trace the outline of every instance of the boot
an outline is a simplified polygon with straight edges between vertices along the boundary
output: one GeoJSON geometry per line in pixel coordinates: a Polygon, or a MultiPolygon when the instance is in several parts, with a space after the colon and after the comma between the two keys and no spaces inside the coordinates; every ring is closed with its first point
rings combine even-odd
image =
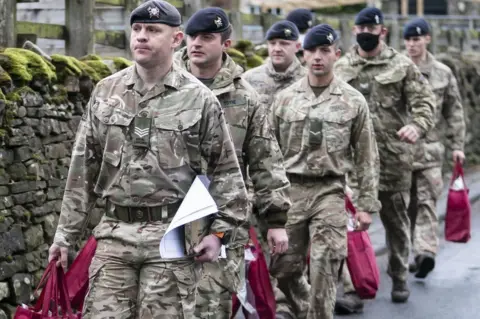
{"type": "Polygon", "coordinates": [[[406,281],[402,281],[394,280],[391,295],[392,301],[395,303],[403,303],[407,301],[409,297],[410,293],[409,289],[408,289],[406,281]]]}
{"type": "Polygon", "coordinates": [[[363,302],[358,295],[354,292],[350,292],[345,294],[343,295],[345,296],[337,298],[335,305],[335,311],[337,314],[344,315],[363,312],[364,303],[363,302]]]}
{"type": "Polygon", "coordinates": [[[428,252],[418,256],[415,258],[417,267],[417,270],[415,274],[415,277],[421,279],[426,278],[429,273],[434,269],[435,265],[435,258],[433,254],[428,252]]]}
{"type": "Polygon", "coordinates": [[[418,268],[416,263],[415,261],[411,261],[413,262],[409,263],[409,272],[412,273],[416,273],[418,268]]]}

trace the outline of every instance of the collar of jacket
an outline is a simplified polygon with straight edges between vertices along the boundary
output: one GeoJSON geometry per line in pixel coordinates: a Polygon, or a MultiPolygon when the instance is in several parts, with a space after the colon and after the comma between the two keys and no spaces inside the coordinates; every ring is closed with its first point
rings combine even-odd
{"type": "Polygon", "coordinates": [[[359,65],[377,65],[388,64],[390,61],[398,52],[391,47],[390,47],[383,42],[381,42],[381,50],[379,55],[369,58],[365,58],[359,55],[358,51],[359,45],[355,44],[350,51],[350,63],[352,66],[359,65]]]}
{"type": "Polygon", "coordinates": [[[287,69],[285,72],[279,72],[275,71],[273,64],[270,58],[267,58],[265,62],[267,73],[270,76],[276,81],[281,81],[288,80],[294,77],[297,73],[303,67],[297,57],[295,57],[291,64],[287,69]]]}
{"type": "MultiPolygon", "coordinates": [[[[217,73],[214,78],[213,83],[209,87],[213,92],[217,96],[224,93],[234,91],[235,89],[234,82],[241,79],[241,75],[243,72],[243,68],[236,64],[231,57],[227,54],[223,52],[223,62],[221,68],[217,73]]],[[[191,72],[190,65],[190,61],[188,56],[186,47],[175,54],[175,60],[177,61],[179,66],[191,72]]]]}

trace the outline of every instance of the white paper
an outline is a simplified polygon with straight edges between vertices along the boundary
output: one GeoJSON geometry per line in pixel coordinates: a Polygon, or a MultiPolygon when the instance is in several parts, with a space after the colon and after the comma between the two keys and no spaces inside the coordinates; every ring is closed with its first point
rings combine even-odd
{"type": "Polygon", "coordinates": [[[452,186],[451,187],[452,190],[463,190],[465,187],[463,179],[460,175],[454,182],[452,186]]]}
{"type": "Polygon", "coordinates": [[[244,257],[245,261],[252,261],[256,260],[256,259],[253,253],[252,254],[252,249],[250,248],[246,248],[248,249],[245,249],[244,253],[244,257]]]}
{"type": "Polygon", "coordinates": [[[161,257],[166,259],[173,258],[180,258],[185,256],[184,249],[184,245],[183,226],[186,224],[213,214],[217,213],[218,209],[216,204],[208,190],[208,186],[209,182],[207,176],[197,176],[191,186],[176,213],[172,221],[169,225],[160,243],[159,248],[161,257]]]}

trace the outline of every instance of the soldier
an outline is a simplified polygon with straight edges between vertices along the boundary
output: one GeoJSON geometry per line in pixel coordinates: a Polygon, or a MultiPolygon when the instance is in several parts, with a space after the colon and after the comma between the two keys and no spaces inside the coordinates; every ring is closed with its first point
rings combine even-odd
{"type": "MultiPolygon", "coordinates": [[[[358,43],[335,64],[335,73],[361,92],[367,99],[373,122],[380,155],[380,175],[379,196],[382,206],[380,216],[386,231],[386,240],[389,251],[389,261],[388,272],[393,282],[391,297],[393,302],[407,302],[410,293],[407,284],[407,271],[410,240],[410,222],[407,211],[410,200],[410,191],[413,167],[413,144],[433,127],[433,114],[435,106],[434,96],[426,80],[410,59],[387,46],[383,41],[388,31],[383,24],[383,14],[378,8],[368,7],[359,12],[355,20],[354,32],[358,43]]],[[[346,298],[359,300],[353,291],[347,291],[346,298]]]]}
{"type": "MultiPolygon", "coordinates": [[[[260,104],[256,91],[241,76],[243,69],[234,62],[225,52],[231,45],[232,27],[225,12],[221,8],[212,7],[198,10],[189,20],[185,29],[187,47],[175,54],[175,60],[212,90],[222,104],[244,178],[248,172],[253,184],[255,212],[268,226],[268,245],[272,254],[283,254],[288,247],[288,240],[285,229],[287,218],[287,212],[291,205],[287,191],[290,186],[284,169],[282,155],[268,121],[266,105],[260,104]]],[[[227,248],[228,259],[219,259],[217,263],[204,264],[205,274],[199,284],[196,308],[196,318],[230,318],[232,307],[232,292],[238,292],[238,284],[226,275],[232,272],[238,273],[240,269],[244,271],[244,249],[241,247],[234,250],[227,248]]],[[[248,238],[248,227],[243,237],[248,238]]]]}
{"type": "Polygon", "coordinates": [[[436,97],[435,127],[420,141],[415,145],[414,168],[409,212],[412,225],[412,241],[414,257],[414,262],[410,268],[416,272],[415,277],[424,279],[435,266],[435,258],[438,247],[438,220],[436,212],[436,202],[443,188],[442,169],[444,154],[444,147],[440,140],[442,134],[440,123],[443,117],[447,125],[447,132],[446,136],[453,151],[453,161],[463,163],[465,156],[463,151],[465,136],[465,130],[464,113],[456,80],[450,68],[437,60],[426,48],[431,41],[429,24],[423,19],[417,18],[408,23],[404,28],[405,45],[409,56],[429,82],[436,97]]]}
{"type": "Polygon", "coordinates": [[[90,267],[90,286],[83,312],[83,318],[193,318],[196,289],[198,262],[216,261],[222,244],[228,245],[235,240],[235,229],[246,222],[247,196],[240,168],[222,109],[215,95],[190,74],[173,64],[173,51],[182,42],[183,34],[179,29],[181,17],[177,9],[166,1],[152,0],[142,4],[131,13],[130,22],[132,29],[130,44],[135,64],[99,82],[94,91],[80,123],[74,146],[59,223],[49,254],[49,260],[60,257],[61,263],[65,268],[68,250],[75,242],[98,197],[106,199],[106,212],[93,233],[99,243],[90,267]],[[220,210],[200,236],[191,224],[185,225],[185,258],[165,259],[160,256],[159,243],[176,211],[197,174],[206,174],[210,181],[209,190],[220,210]],[[202,169],[202,161],[207,162],[206,173],[202,169]]]}
{"type": "Polygon", "coordinates": [[[277,299],[277,318],[333,318],[337,279],[347,252],[347,215],[345,211],[345,175],[355,167],[357,173],[360,192],[358,203],[358,230],[367,230],[371,221],[371,214],[379,211],[380,207],[377,198],[376,161],[378,154],[368,107],[365,98],[356,90],[333,75],[333,65],[340,56],[337,34],[328,24],[314,26],[307,34],[304,43],[304,55],[309,74],[279,94],[273,104],[271,113],[272,121],[283,154],[288,178],[292,184],[291,191],[292,206],[286,226],[289,239],[289,248],[285,254],[273,258],[270,270],[289,302],[277,299]],[[310,271],[311,291],[298,291],[305,265],[305,256],[311,244],[310,271]],[[355,162],[350,161],[353,155],[355,162]]]}
{"type": "Polygon", "coordinates": [[[299,50],[296,55],[300,61],[303,66],[305,62],[303,59],[303,44],[306,33],[312,28],[313,24],[313,16],[310,10],[302,8],[298,8],[293,10],[287,15],[286,20],[290,21],[296,25],[299,31],[299,41],[302,47],[299,50]]]}
{"type": "Polygon", "coordinates": [[[280,21],[271,26],[266,35],[269,57],[264,64],[255,68],[249,70],[244,73],[243,78],[251,84],[261,96],[263,102],[269,107],[272,103],[274,95],[297,81],[306,74],[306,70],[295,55],[302,45],[298,42],[299,36],[299,32],[295,24],[289,21],[280,21]]]}

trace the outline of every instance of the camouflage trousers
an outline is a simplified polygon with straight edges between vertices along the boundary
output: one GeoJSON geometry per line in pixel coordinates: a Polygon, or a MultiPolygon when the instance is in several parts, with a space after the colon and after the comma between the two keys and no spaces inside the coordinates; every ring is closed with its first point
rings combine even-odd
{"type": "Polygon", "coordinates": [[[407,210],[410,200],[410,191],[404,191],[393,192],[385,191],[379,191],[379,197],[382,207],[380,211],[380,217],[385,230],[389,261],[387,271],[389,275],[393,280],[402,281],[406,281],[408,273],[408,261],[410,246],[410,221],[407,210]]]}
{"type": "Polygon", "coordinates": [[[409,213],[411,224],[411,232],[414,257],[427,252],[436,255],[439,243],[438,238],[438,218],[436,212],[436,206],[437,200],[443,189],[443,183],[441,167],[434,167],[421,170],[414,171],[411,192],[411,201],[409,207],[409,213]]]}
{"type": "Polygon", "coordinates": [[[322,319],[328,319],[333,318],[337,284],[341,265],[346,256],[347,248],[347,216],[344,206],[344,198],[343,187],[340,183],[333,192],[322,192],[322,184],[306,184],[292,184],[291,195],[293,205],[289,212],[288,221],[286,227],[289,240],[289,248],[285,254],[274,256],[270,268],[271,275],[278,281],[276,284],[279,289],[275,291],[277,306],[277,313],[284,312],[295,318],[322,319]],[[306,256],[310,244],[310,286],[305,275],[306,263],[306,256]]]}
{"type": "Polygon", "coordinates": [[[236,249],[227,249],[227,258],[218,260],[217,262],[203,264],[203,273],[198,285],[195,310],[195,318],[210,319],[210,318],[227,319],[231,317],[232,311],[232,293],[236,292],[243,283],[245,276],[245,271],[244,248],[241,247],[236,249]]]}
{"type": "Polygon", "coordinates": [[[169,260],[161,259],[159,251],[159,243],[166,229],[166,225],[147,224],[143,229],[139,223],[131,224],[119,223],[113,232],[122,235],[122,239],[118,238],[106,238],[105,230],[96,231],[104,237],[97,238],[97,249],[89,269],[89,290],[85,300],[82,319],[101,319],[105,318],[126,319],[140,318],[144,319],[171,318],[194,318],[196,283],[199,277],[199,266],[193,259],[169,260]]]}

